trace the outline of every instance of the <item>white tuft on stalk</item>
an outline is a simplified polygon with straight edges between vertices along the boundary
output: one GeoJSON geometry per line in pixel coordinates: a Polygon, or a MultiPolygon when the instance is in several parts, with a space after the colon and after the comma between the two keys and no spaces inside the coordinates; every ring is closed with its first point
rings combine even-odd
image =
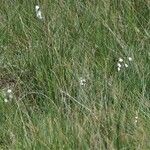
{"type": "Polygon", "coordinates": [[[42,13],[39,6],[37,4],[35,7],[36,15],[36,17],[40,19],[41,21],[43,18],[42,13]]]}

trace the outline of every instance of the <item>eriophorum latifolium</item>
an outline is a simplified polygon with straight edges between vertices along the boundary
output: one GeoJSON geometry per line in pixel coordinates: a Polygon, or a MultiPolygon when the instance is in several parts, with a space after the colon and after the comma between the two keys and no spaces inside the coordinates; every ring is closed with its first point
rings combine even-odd
{"type": "Polygon", "coordinates": [[[41,150],[57,150],[61,149],[70,150],[125,150],[129,149],[150,150],[150,110],[149,92],[150,78],[150,57],[149,52],[150,48],[149,41],[150,34],[149,25],[149,13],[150,4],[148,0],[138,0],[110,1],[106,0],[92,1],[88,0],[84,1],[79,0],[75,1],[54,1],[48,0],[42,1],[14,0],[1,0],[0,5],[0,149],[4,149],[19,150],[23,149],[28,150],[32,149],[41,150]]]}

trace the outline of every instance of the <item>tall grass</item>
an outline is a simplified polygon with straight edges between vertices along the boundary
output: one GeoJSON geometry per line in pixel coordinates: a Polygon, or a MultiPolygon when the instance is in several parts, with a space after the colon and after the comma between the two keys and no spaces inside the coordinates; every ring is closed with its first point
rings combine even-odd
{"type": "Polygon", "coordinates": [[[146,150],[150,149],[150,103],[149,99],[150,71],[150,47],[149,43],[150,35],[150,4],[148,0],[101,0],[97,1],[67,0],[46,0],[38,2],[23,0],[1,0],[0,4],[0,149],[15,149],[13,150],[30,149],[75,149],[128,150],[126,149],[146,150]],[[128,64],[127,68],[123,67],[120,71],[117,71],[117,62],[120,57],[128,64]],[[35,5],[40,5],[44,19],[41,20],[36,17],[35,10],[35,5]],[[13,95],[13,100],[5,102],[5,91],[11,88],[13,95]],[[86,80],[84,85],[80,84],[81,77],[86,80]],[[128,57],[132,57],[132,61],[128,62],[128,57]]]}

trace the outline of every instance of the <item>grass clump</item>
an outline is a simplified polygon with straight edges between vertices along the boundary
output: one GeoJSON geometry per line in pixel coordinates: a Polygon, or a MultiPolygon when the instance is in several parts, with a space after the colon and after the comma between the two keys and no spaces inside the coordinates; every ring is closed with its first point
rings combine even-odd
{"type": "Polygon", "coordinates": [[[45,1],[38,3],[27,1],[21,1],[17,0],[13,1],[2,0],[0,7],[0,123],[0,149],[100,149],[141,149],[146,150],[150,149],[149,138],[150,133],[149,88],[150,80],[149,75],[150,71],[149,64],[150,60],[149,43],[150,28],[149,13],[150,4],[147,0],[141,1],[142,0],[131,1],[127,0],[121,1],[85,1],[45,1]],[[36,17],[35,5],[39,5],[42,17],[36,17]]]}

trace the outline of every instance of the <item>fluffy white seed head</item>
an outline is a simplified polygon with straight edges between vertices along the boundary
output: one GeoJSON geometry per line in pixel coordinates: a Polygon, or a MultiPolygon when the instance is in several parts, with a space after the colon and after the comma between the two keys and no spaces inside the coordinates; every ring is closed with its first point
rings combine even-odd
{"type": "Polygon", "coordinates": [[[35,7],[36,12],[37,10],[38,12],[40,8],[37,4],[35,7]]]}
{"type": "Polygon", "coordinates": [[[127,69],[128,65],[129,64],[124,64],[127,69]]]}
{"type": "Polygon", "coordinates": [[[82,78],[80,78],[80,84],[81,86],[85,86],[86,82],[86,79],[82,78]]]}
{"type": "Polygon", "coordinates": [[[8,101],[8,99],[5,98],[4,101],[6,104],[8,101]]]}
{"type": "Polygon", "coordinates": [[[123,62],[123,59],[121,58],[119,58],[119,62],[123,62]]]}
{"type": "Polygon", "coordinates": [[[119,71],[122,69],[119,67],[116,69],[119,71]]]}
{"type": "Polygon", "coordinates": [[[37,11],[36,16],[38,17],[36,18],[43,19],[41,11],[39,11],[41,10],[37,11]]]}
{"type": "Polygon", "coordinates": [[[37,18],[41,19],[39,20],[43,19],[42,13],[39,6],[37,5],[36,4],[35,9],[37,18]]]}
{"type": "Polygon", "coordinates": [[[121,64],[119,63],[117,63],[117,65],[120,69],[121,68],[121,64]]]}
{"type": "Polygon", "coordinates": [[[13,90],[9,89],[8,88],[7,93],[12,93],[12,91],[13,90]]]}
{"type": "Polygon", "coordinates": [[[127,60],[132,61],[132,58],[130,57],[127,58],[129,59],[127,60]]]}
{"type": "Polygon", "coordinates": [[[6,91],[5,88],[3,92],[4,100],[5,104],[6,103],[10,101],[12,101],[13,97],[14,98],[12,89],[8,88],[6,91]]]}
{"type": "Polygon", "coordinates": [[[138,120],[138,116],[136,116],[135,119],[135,124],[137,124],[138,120]]]}

